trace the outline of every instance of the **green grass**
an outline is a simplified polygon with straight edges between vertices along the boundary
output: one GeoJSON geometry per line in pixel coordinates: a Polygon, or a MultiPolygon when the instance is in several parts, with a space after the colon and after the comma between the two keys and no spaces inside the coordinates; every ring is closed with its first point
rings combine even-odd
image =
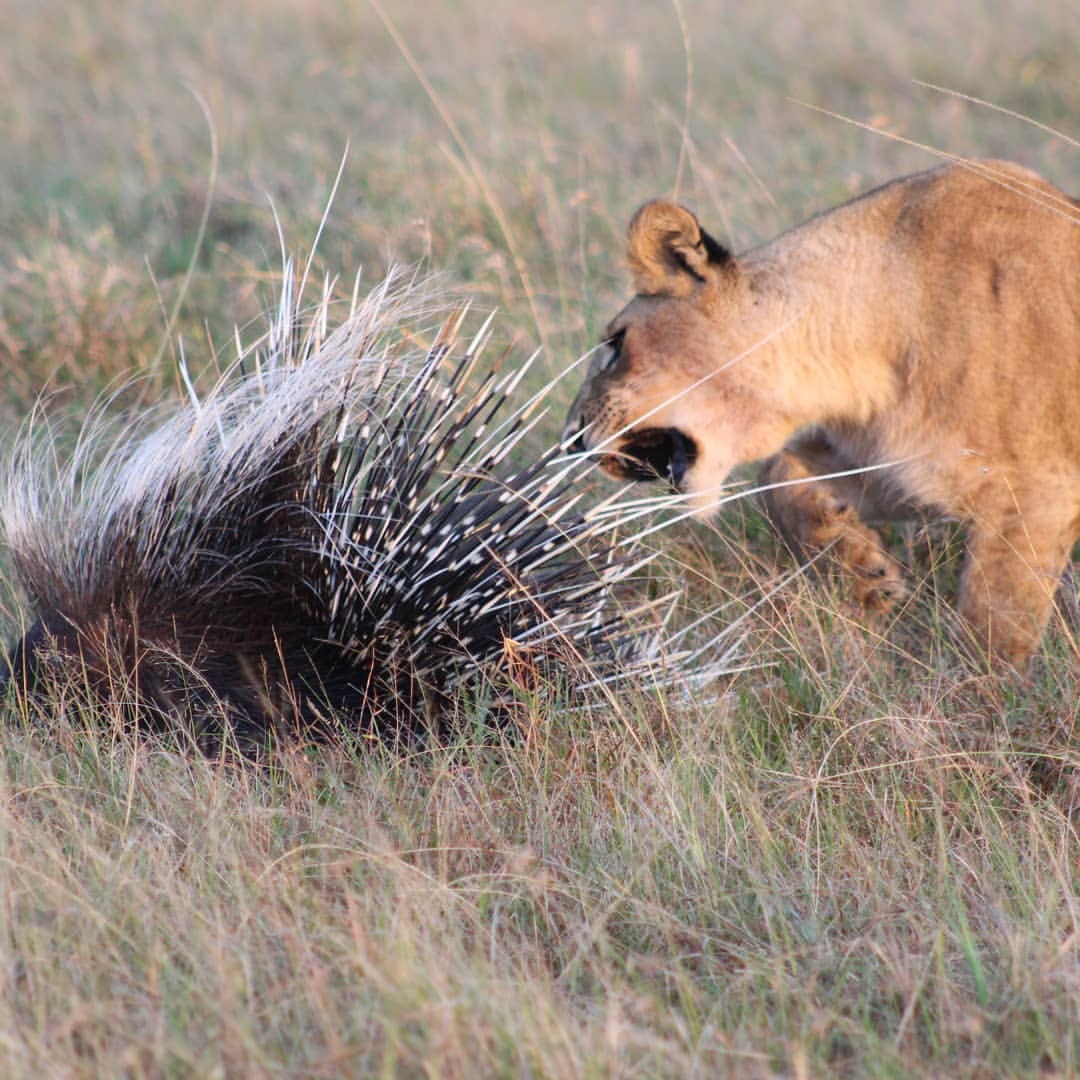
{"type": "MultiPolygon", "coordinates": [[[[1080,843],[1075,833],[1080,685],[1075,632],[1059,623],[1028,686],[992,679],[955,658],[956,535],[936,529],[893,537],[916,585],[912,603],[888,625],[866,627],[840,585],[797,580],[773,593],[749,619],[749,670],[699,696],[634,694],[572,710],[553,693],[517,699],[515,732],[405,756],[337,745],[241,767],[130,742],[103,716],[60,715],[49,735],[9,726],[0,775],[0,1069],[5,1076],[80,1075],[1068,1076],[1080,1073],[1080,843]]],[[[311,243],[347,142],[349,156],[318,254],[318,268],[377,279],[390,264],[425,259],[481,308],[499,308],[498,333],[523,355],[544,343],[538,381],[560,371],[594,341],[628,293],[621,257],[624,223],[644,198],[674,189],[724,241],[743,248],[842,198],[934,159],[915,142],[955,154],[1011,156],[1080,191],[1080,157],[1067,138],[913,82],[951,86],[1076,136],[1078,27],[1067,3],[836,4],[682,5],[387,3],[398,45],[373,6],[290,1],[187,5],[8,1],[0,55],[0,353],[7,424],[15,426],[44,387],[55,394],[53,409],[80,413],[117,377],[139,370],[156,396],[179,393],[172,351],[179,334],[193,365],[272,303],[280,263],[271,202],[291,245],[311,243]],[[797,102],[844,114],[875,130],[832,119],[797,102]]],[[[731,598],[733,613],[769,594],[788,566],[751,507],[665,537],[666,573],[691,583],[686,617],[731,598]]],[[[559,385],[538,442],[554,438],[573,387],[559,385]]]]}

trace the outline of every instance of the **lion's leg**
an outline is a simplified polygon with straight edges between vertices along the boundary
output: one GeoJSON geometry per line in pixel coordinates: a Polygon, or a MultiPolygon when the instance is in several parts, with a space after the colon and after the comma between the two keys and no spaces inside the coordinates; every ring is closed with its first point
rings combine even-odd
{"type": "Polygon", "coordinates": [[[796,557],[805,562],[822,553],[853,576],[858,599],[869,611],[886,612],[906,596],[900,565],[886,550],[880,536],[860,519],[860,510],[875,502],[873,492],[865,477],[858,475],[825,479],[820,477],[852,468],[852,463],[841,455],[823,432],[815,431],[790,442],[781,452],[766,461],[760,473],[765,511],[796,557]]]}
{"type": "Polygon", "coordinates": [[[1070,558],[1072,532],[1059,523],[1028,520],[1014,512],[1002,523],[991,527],[984,523],[973,525],[968,539],[967,554],[959,591],[958,606],[960,612],[989,653],[1021,669],[1038,646],[1053,610],[1055,593],[1070,558]]]}

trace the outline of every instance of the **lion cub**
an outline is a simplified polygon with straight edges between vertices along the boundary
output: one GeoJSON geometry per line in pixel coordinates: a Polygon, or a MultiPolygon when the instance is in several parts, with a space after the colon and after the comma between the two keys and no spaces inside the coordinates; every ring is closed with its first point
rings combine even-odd
{"type": "Polygon", "coordinates": [[[643,205],[629,226],[628,259],[638,295],[612,320],[569,414],[564,438],[576,449],[596,453],[606,471],[621,478],[664,478],[705,512],[715,505],[733,466],[762,458],[768,515],[801,558],[824,549],[857,577],[860,596],[870,607],[889,608],[904,592],[899,568],[866,522],[926,511],[966,522],[969,537],[958,608],[991,654],[1020,666],[1036,648],[1052,609],[1054,593],[1080,531],[1080,204],[1026,168],[1002,161],[958,162],[894,181],[736,257],[709,236],[690,211],[662,199],[643,205]]]}

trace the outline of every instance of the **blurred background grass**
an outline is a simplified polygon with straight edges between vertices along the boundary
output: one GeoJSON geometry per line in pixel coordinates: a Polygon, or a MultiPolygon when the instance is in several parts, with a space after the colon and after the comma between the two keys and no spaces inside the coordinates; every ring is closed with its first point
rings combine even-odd
{"type": "Polygon", "coordinates": [[[762,240],[813,212],[894,175],[933,163],[926,152],[811,111],[800,101],[844,114],[876,129],[956,154],[1014,156],[1068,188],[1077,175],[1075,148],[1035,127],[912,83],[915,78],[969,92],[1064,130],[1078,111],[1075,14],[1065,2],[1005,3],[950,0],[932,5],[760,4],[752,12],[703,3],[634,5],[551,3],[533,10],[510,4],[397,2],[385,10],[438,101],[433,102],[375,8],[365,3],[193,3],[185,7],[126,0],[110,4],[6,3],[0,100],[5,146],[0,162],[0,360],[25,396],[48,381],[140,366],[155,354],[165,305],[191,259],[210,178],[210,136],[197,96],[204,101],[221,151],[209,225],[182,325],[187,337],[224,336],[260,312],[270,292],[252,284],[279,267],[271,205],[280,213],[289,245],[310,244],[346,144],[350,155],[320,253],[326,266],[349,273],[361,264],[374,282],[390,263],[425,259],[501,311],[504,331],[547,344],[551,371],[589,346],[627,291],[620,258],[624,223],[644,198],[674,190],[725,240],[740,248],[762,240]]]}

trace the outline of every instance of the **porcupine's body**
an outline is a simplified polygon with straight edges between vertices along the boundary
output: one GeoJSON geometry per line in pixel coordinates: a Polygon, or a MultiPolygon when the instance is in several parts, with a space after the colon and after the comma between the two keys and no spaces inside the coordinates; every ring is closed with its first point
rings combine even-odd
{"type": "Polygon", "coordinates": [[[512,647],[538,657],[554,649],[611,659],[632,627],[604,612],[610,586],[630,571],[628,560],[589,557],[581,546],[607,530],[574,512],[583,467],[550,454],[512,474],[506,461],[531,425],[528,406],[505,415],[505,399],[521,374],[475,376],[480,337],[465,349],[456,344],[461,318],[444,321],[427,350],[416,348],[416,289],[376,291],[328,334],[326,303],[301,326],[287,286],[281,314],[260,348],[245,353],[241,367],[188,407],[111,428],[100,415],[90,419],[69,462],[47,469],[56,442],[30,427],[18,443],[0,513],[5,544],[36,615],[9,656],[8,677],[29,701],[70,696],[124,703],[139,725],[163,726],[182,718],[200,737],[219,738],[224,725],[246,742],[282,725],[309,728],[337,715],[363,732],[400,734],[430,720],[439,698],[462,677],[512,647]]]}

